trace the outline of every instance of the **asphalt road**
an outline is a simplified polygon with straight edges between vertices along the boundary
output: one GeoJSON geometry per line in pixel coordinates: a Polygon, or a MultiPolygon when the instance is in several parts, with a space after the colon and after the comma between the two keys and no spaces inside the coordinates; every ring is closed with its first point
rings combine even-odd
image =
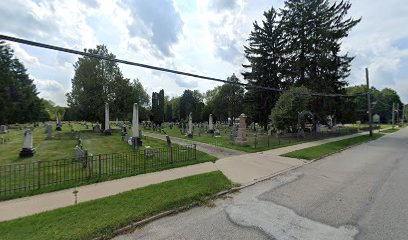
{"type": "Polygon", "coordinates": [[[226,198],[215,201],[215,207],[199,207],[176,215],[163,218],[125,235],[120,236],[115,239],[285,239],[308,239],[312,240],[327,239],[408,239],[408,129],[404,129],[396,133],[390,134],[375,141],[352,148],[267,181],[256,184],[226,198]]]}

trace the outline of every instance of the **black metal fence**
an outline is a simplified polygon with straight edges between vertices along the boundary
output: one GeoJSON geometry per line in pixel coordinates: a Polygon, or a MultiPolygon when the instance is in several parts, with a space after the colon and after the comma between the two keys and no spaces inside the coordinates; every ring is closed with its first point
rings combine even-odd
{"type": "MultiPolygon", "coordinates": [[[[277,147],[281,145],[284,145],[309,141],[322,139],[331,137],[335,137],[347,135],[357,133],[358,131],[357,129],[347,128],[339,128],[339,129],[328,131],[313,132],[295,133],[276,134],[270,135],[265,132],[253,132],[249,131],[247,134],[247,144],[253,148],[266,148],[277,147]]],[[[231,140],[232,145],[235,142],[231,140]]]]}
{"type": "Polygon", "coordinates": [[[40,161],[28,163],[0,165],[0,196],[4,196],[51,187],[57,187],[65,184],[83,184],[89,182],[96,182],[104,179],[124,177],[174,167],[183,163],[196,161],[196,144],[182,146],[178,145],[165,148],[149,149],[142,149],[127,153],[119,153],[92,155],[77,158],[46,161],[40,161]]]}

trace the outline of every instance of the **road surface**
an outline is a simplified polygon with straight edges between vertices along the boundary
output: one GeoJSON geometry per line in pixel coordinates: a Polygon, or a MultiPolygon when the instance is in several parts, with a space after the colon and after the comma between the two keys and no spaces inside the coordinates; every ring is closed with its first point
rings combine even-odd
{"type": "Polygon", "coordinates": [[[116,237],[117,240],[132,239],[282,239],[308,239],[312,240],[327,239],[408,239],[408,129],[403,129],[396,133],[385,136],[375,141],[358,146],[313,163],[304,166],[267,181],[261,182],[215,202],[215,207],[198,207],[176,215],[163,218],[140,228],[129,234],[116,237]]]}

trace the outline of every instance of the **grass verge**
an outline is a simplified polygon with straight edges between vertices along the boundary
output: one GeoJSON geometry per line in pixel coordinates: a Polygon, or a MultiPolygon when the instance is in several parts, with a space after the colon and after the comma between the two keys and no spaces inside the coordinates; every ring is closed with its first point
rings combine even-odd
{"type": "Polygon", "coordinates": [[[395,128],[393,129],[382,130],[381,133],[393,133],[399,131],[400,129],[395,128]]]}
{"type": "Polygon", "coordinates": [[[302,159],[309,160],[319,159],[328,155],[338,152],[354,145],[360,144],[366,142],[377,139],[383,135],[378,133],[373,135],[373,137],[366,135],[355,137],[334,142],[324,144],[291,152],[281,155],[287,157],[302,159]]]}
{"type": "Polygon", "coordinates": [[[192,176],[175,180],[153,185],[123,193],[113,196],[95,200],[68,207],[0,223],[1,239],[43,239],[91,239],[97,237],[109,238],[115,230],[134,222],[164,211],[183,206],[190,203],[202,201],[204,197],[213,195],[223,190],[231,188],[232,184],[229,181],[220,171],[192,176]]]}

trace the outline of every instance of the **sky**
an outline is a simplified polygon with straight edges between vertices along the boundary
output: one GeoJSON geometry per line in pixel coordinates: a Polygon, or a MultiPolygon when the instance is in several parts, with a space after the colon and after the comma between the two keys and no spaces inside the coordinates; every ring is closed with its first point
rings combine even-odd
{"type": "MultiPolygon", "coordinates": [[[[253,22],[263,20],[263,12],[273,7],[282,8],[284,0],[114,0],[1,0],[0,5],[0,34],[8,35],[79,50],[94,48],[99,44],[104,44],[117,58],[167,68],[224,79],[234,73],[242,80],[242,64],[246,62],[243,51],[243,47],[253,27],[253,22]]],[[[350,0],[352,6],[348,15],[356,19],[362,17],[362,21],[350,32],[349,37],[343,40],[342,52],[355,56],[347,82],[351,85],[365,84],[365,67],[369,68],[371,85],[379,89],[390,87],[397,91],[403,102],[408,103],[408,31],[406,31],[408,22],[408,5],[405,0],[350,0]]],[[[38,89],[39,96],[51,100],[59,105],[66,106],[65,94],[71,90],[71,80],[74,75],[74,64],[79,56],[13,43],[8,43],[15,50],[15,56],[22,61],[38,89]]],[[[173,97],[181,94],[186,88],[204,92],[220,84],[218,83],[119,64],[124,76],[131,79],[139,79],[150,94],[163,88],[166,95],[173,97]]]]}

